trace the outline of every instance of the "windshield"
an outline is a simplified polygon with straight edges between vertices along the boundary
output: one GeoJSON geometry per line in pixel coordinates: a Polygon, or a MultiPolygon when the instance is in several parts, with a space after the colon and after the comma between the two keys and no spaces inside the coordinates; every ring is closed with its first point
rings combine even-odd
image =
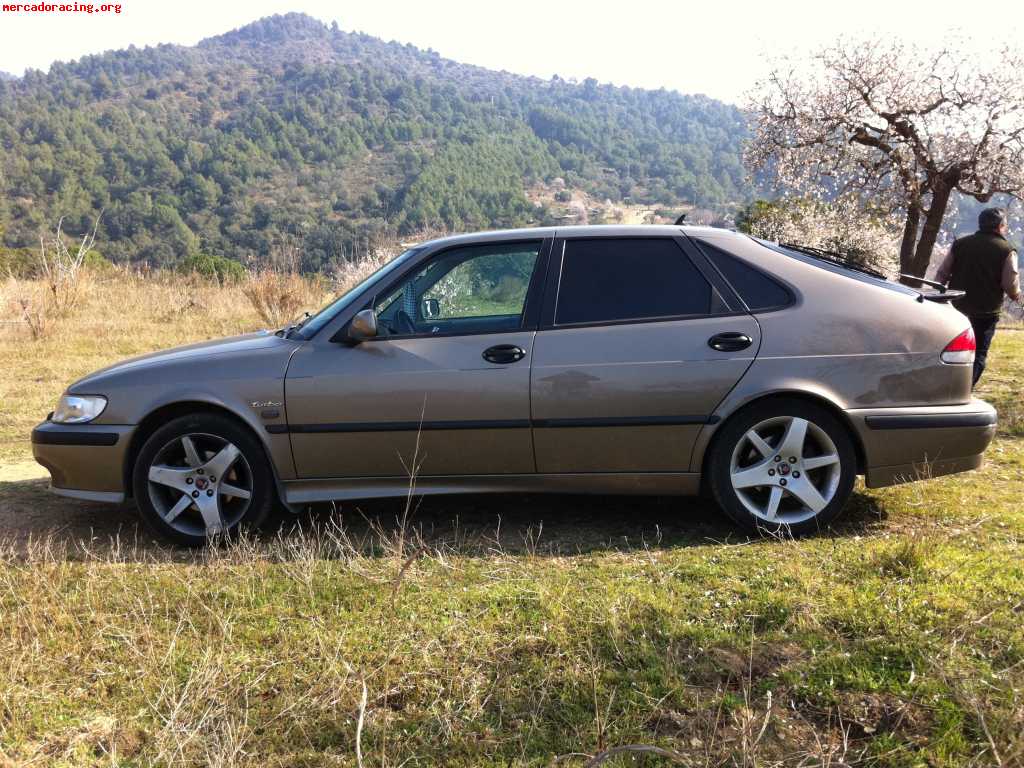
{"type": "Polygon", "coordinates": [[[421,246],[406,251],[355,285],[292,331],[293,335],[298,338],[309,339],[328,323],[353,300],[365,290],[372,283],[384,277],[394,271],[422,250],[421,246]]]}

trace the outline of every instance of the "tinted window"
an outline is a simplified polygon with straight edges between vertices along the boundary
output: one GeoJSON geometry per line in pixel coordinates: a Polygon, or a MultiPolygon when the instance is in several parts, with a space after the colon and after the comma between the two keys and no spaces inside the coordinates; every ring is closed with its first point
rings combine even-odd
{"type": "Polygon", "coordinates": [[[700,248],[718,269],[746,304],[750,310],[764,310],[788,305],[792,300],[788,290],[771,278],[737,258],[701,240],[700,248]]]}
{"type": "Polygon", "coordinates": [[[827,258],[815,258],[806,253],[752,236],[751,240],[761,245],[787,257],[829,272],[862,282],[886,288],[892,291],[916,297],[921,293],[910,287],[888,279],[881,274],[876,275],[871,272],[865,272],[855,267],[827,258]]]}
{"type": "Polygon", "coordinates": [[[675,242],[668,239],[602,239],[566,240],[555,317],[555,324],[588,323],[676,316],[710,314],[712,288],[675,242]]]}

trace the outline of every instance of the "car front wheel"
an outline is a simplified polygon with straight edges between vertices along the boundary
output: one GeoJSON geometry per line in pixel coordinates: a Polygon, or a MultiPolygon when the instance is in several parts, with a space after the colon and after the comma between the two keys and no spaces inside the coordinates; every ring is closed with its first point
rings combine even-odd
{"type": "Polygon", "coordinates": [[[249,431],[231,419],[215,414],[197,414],[177,418],[157,430],[147,439],[139,453],[133,473],[134,494],[142,519],[154,533],[175,543],[193,546],[201,544],[217,534],[231,535],[244,528],[254,528],[263,523],[272,508],[274,490],[270,467],[261,445],[249,431]]]}
{"type": "Polygon", "coordinates": [[[851,495],[856,473],[856,455],[850,435],[844,425],[825,408],[800,400],[779,398],[756,404],[740,412],[724,426],[713,447],[709,465],[711,487],[717,502],[732,518],[746,527],[764,533],[786,533],[800,535],[823,529],[840,512],[851,495]]]}

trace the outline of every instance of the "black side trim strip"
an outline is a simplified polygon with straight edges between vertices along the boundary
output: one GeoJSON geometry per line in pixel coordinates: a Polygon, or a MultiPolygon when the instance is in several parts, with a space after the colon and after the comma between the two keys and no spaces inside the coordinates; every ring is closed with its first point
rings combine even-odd
{"type": "Polygon", "coordinates": [[[633,417],[579,418],[538,419],[533,421],[533,426],[539,428],[592,427],[632,427],[653,426],[700,425],[712,423],[712,417],[700,415],[653,417],[645,416],[633,417]]]}
{"type": "Polygon", "coordinates": [[[902,415],[876,415],[866,417],[866,425],[873,430],[967,427],[986,427],[996,424],[996,419],[993,414],[986,412],[977,413],[902,415]]]}
{"type": "Polygon", "coordinates": [[[355,422],[312,424],[291,424],[286,429],[292,433],[319,433],[364,432],[423,431],[486,429],[529,428],[530,420],[485,420],[382,422],[355,422]]]}
{"type": "Polygon", "coordinates": [[[332,433],[459,430],[480,429],[521,429],[525,428],[608,427],[695,425],[713,424],[720,420],[715,416],[695,416],[582,418],[529,420],[477,420],[402,422],[352,422],[315,424],[267,425],[266,429],[270,434],[297,433],[332,433]]]}
{"type": "Polygon", "coordinates": [[[86,431],[57,431],[34,429],[31,438],[33,444],[58,445],[101,446],[114,446],[118,441],[119,437],[117,433],[86,431]]]}

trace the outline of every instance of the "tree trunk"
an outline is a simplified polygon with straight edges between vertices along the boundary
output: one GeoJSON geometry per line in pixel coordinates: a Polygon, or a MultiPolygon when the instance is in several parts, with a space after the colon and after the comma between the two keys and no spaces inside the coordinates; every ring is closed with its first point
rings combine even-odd
{"type": "MultiPolygon", "coordinates": [[[[918,199],[908,205],[903,237],[901,242],[899,263],[901,273],[913,274],[912,267],[914,249],[917,239],[922,209],[918,199]]],[[[909,285],[912,281],[906,281],[909,285]]]]}
{"type": "Polygon", "coordinates": [[[920,238],[910,265],[912,274],[924,277],[928,269],[935,244],[953,188],[953,186],[941,178],[936,182],[932,194],[931,202],[926,214],[920,238]]]}

